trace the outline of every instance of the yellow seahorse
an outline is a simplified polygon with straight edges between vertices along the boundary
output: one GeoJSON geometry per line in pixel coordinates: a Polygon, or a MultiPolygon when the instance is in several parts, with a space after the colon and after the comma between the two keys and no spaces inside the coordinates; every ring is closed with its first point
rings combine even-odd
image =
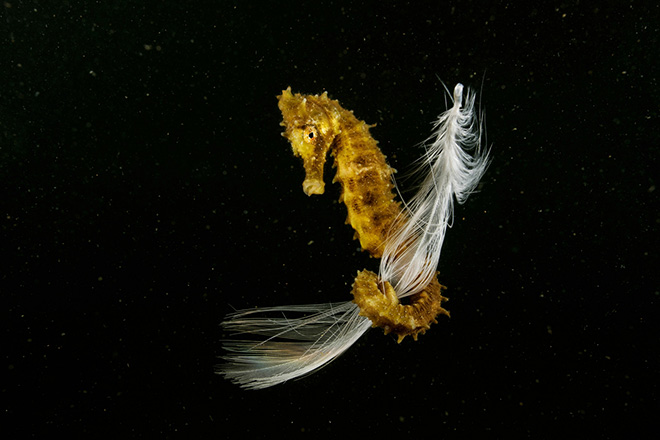
{"type": "Polygon", "coordinates": [[[445,288],[438,282],[436,269],[446,228],[452,213],[454,197],[461,204],[477,184],[488,164],[488,153],[480,150],[481,128],[474,110],[474,94],[468,92],[463,102],[463,86],[458,83],[453,92],[454,107],[441,114],[427,143],[418,173],[421,181],[418,192],[404,205],[397,201],[394,193],[393,172],[369,131],[369,126],[326,95],[294,95],[289,87],[278,96],[285,129],[283,135],[290,141],[294,154],[302,158],[306,174],[302,190],[308,195],[324,193],[323,169],[328,151],[334,156],[335,180],[341,184],[341,198],[348,210],[347,221],[354,229],[362,248],[375,258],[381,258],[379,274],[367,270],[359,271],[352,288],[353,302],[299,306],[285,306],[239,311],[229,315],[223,325],[229,332],[267,336],[263,342],[226,340],[223,347],[231,354],[222,357],[227,361],[217,371],[246,388],[265,388],[314,371],[332,360],[348,348],[371,326],[383,328],[385,332],[397,334],[399,343],[409,334],[415,339],[429,328],[439,314],[450,315],[441,305],[446,299],[440,292],[445,288]],[[304,313],[304,317],[259,317],[273,312],[304,313]],[[405,306],[399,301],[408,296],[405,306]]]}
{"type": "MultiPolygon", "coordinates": [[[[334,181],[340,183],[342,188],[340,199],[346,205],[348,212],[347,222],[352,226],[363,250],[378,258],[382,256],[388,236],[392,236],[394,227],[407,222],[406,213],[401,210],[393,192],[393,170],[386,162],[386,158],[369,132],[370,125],[356,118],[352,112],[344,109],[337,100],[330,100],[325,92],[321,95],[293,95],[289,86],[278,98],[283,118],[282,126],[287,127],[282,135],[290,141],[294,155],[302,157],[306,174],[302,190],[308,195],[324,193],[323,170],[328,151],[332,153],[337,171],[334,181]]],[[[399,343],[406,335],[412,335],[416,341],[418,333],[424,333],[439,313],[450,315],[440,304],[447,299],[440,294],[442,287],[437,281],[428,285],[424,291],[416,294],[411,298],[409,305],[401,305],[389,282],[379,283],[376,273],[366,270],[359,273],[353,287],[354,302],[360,307],[361,315],[370,319],[374,326],[383,327],[386,334],[392,332],[399,336],[399,343]]]]}

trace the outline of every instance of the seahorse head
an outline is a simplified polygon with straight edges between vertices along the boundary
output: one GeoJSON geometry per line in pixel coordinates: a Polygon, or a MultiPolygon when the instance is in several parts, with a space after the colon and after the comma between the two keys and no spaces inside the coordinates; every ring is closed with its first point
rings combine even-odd
{"type": "Polygon", "coordinates": [[[303,183],[303,190],[308,195],[324,193],[323,171],[326,155],[336,137],[341,131],[339,127],[341,109],[337,101],[330,100],[326,93],[320,95],[308,95],[292,94],[290,86],[278,96],[280,109],[283,116],[283,122],[280,124],[286,128],[282,135],[290,141],[294,154],[302,158],[306,173],[306,177],[303,183]]]}

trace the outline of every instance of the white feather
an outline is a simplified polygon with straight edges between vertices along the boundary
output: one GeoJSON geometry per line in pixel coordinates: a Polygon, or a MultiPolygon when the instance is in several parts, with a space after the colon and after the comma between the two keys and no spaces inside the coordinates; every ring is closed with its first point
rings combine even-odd
{"type": "Polygon", "coordinates": [[[223,323],[223,327],[232,334],[249,334],[268,337],[264,341],[236,340],[225,341],[223,346],[229,354],[222,357],[227,362],[219,367],[218,372],[243,387],[250,389],[259,389],[269,387],[310,373],[329,363],[351,346],[371,325],[369,319],[359,316],[359,308],[352,302],[333,304],[320,304],[293,306],[284,306],[240,311],[228,316],[228,320],[223,323]],[[303,317],[291,318],[286,314],[307,314],[303,317]],[[274,314],[279,316],[268,318],[274,314]]]}
{"type": "Polygon", "coordinates": [[[433,134],[424,145],[426,152],[420,160],[416,173],[421,181],[418,191],[405,206],[406,216],[402,215],[386,245],[380,264],[380,279],[391,283],[400,298],[422,291],[435,275],[446,230],[453,215],[453,200],[463,203],[478,184],[488,165],[488,152],[481,149],[482,125],[474,109],[475,95],[468,90],[463,102],[463,85],[459,83],[454,88],[452,107],[440,115],[434,126],[433,134]]]}
{"type": "MultiPolygon", "coordinates": [[[[400,298],[422,290],[435,275],[446,228],[453,212],[453,197],[462,204],[476,186],[488,164],[488,153],[481,150],[481,125],[474,111],[474,95],[468,91],[463,105],[463,86],[459,84],[454,88],[453,107],[442,114],[434,125],[434,132],[425,145],[426,151],[417,170],[421,178],[420,189],[405,207],[407,221],[401,221],[387,242],[380,266],[380,279],[391,283],[400,298]]],[[[371,321],[359,315],[359,307],[350,301],[346,303],[284,306],[238,311],[229,315],[222,325],[228,333],[253,335],[262,340],[225,340],[223,346],[228,353],[222,357],[225,361],[216,371],[244,388],[253,389],[265,388],[311,373],[329,363],[346,350],[371,327],[371,321]],[[292,317],[287,315],[303,313],[303,317],[292,317]]]]}

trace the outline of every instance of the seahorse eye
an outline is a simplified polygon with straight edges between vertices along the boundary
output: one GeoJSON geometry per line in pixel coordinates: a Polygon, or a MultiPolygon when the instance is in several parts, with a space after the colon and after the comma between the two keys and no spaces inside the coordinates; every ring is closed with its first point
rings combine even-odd
{"type": "Polygon", "coordinates": [[[304,129],[304,137],[305,137],[310,141],[315,141],[319,138],[317,130],[315,126],[305,126],[304,129]]]}

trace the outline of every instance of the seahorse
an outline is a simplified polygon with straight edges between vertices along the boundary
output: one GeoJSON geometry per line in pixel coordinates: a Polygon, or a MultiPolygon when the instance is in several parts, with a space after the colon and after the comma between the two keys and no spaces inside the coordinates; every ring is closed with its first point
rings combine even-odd
{"type": "Polygon", "coordinates": [[[329,99],[326,92],[319,96],[292,94],[289,86],[279,97],[279,107],[283,116],[282,126],[286,128],[282,135],[290,141],[294,155],[302,157],[306,175],[302,185],[306,195],[324,194],[323,170],[328,150],[333,156],[337,172],[333,182],[340,182],[342,190],[340,201],[344,202],[348,210],[347,222],[353,227],[363,249],[376,258],[381,258],[386,238],[401,210],[393,192],[392,168],[386,163],[386,158],[378,147],[369,130],[370,126],[356,118],[353,113],[342,108],[338,101],[329,99]]]}
{"type": "Polygon", "coordinates": [[[225,341],[224,346],[230,354],[223,358],[228,362],[220,367],[218,372],[246,388],[265,388],[311,372],[330,362],[349,347],[370,327],[382,327],[385,333],[396,333],[399,344],[408,334],[415,339],[428,330],[439,314],[450,315],[441,305],[446,299],[441,292],[446,288],[438,282],[436,270],[445,233],[453,211],[453,198],[462,203],[476,186],[489,163],[489,152],[481,149],[481,127],[474,109],[474,94],[469,91],[463,104],[463,86],[458,83],[453,92],[454,106],[442,114],[436,122],[433,134],[424,145],[426,149],[417,171],[421,181],[418,193],[406,204],[396,201],[394,173],[369,131],[372,126],[360,120],[325,93],[318,95],[292,94],[290,86],[277,97],[283,117],[284,135],[291,144],[294,155],[302,158],[305,171],[303,190],[307,195],[324,194],[323,168],[329,151],[333,157],[337,172],[333,182],[339,182],[342,189],[340,199],[348,210],[347,221],[353,228],[362,248],[373,257],[381,259],[379,274],[367,270],[359,271],[352,288],[353,301],[339,304],[318,304],[306,306],[284,306],[234,312],[222,325],[230,332],[255,334],[269,337],[261,342],[234,340],[225,341]],[[262,316],[273,312],[308,313],[303,317],[266,318],[262,316]],[[409,297],[405,306],[399,299],[409,297]]]}

